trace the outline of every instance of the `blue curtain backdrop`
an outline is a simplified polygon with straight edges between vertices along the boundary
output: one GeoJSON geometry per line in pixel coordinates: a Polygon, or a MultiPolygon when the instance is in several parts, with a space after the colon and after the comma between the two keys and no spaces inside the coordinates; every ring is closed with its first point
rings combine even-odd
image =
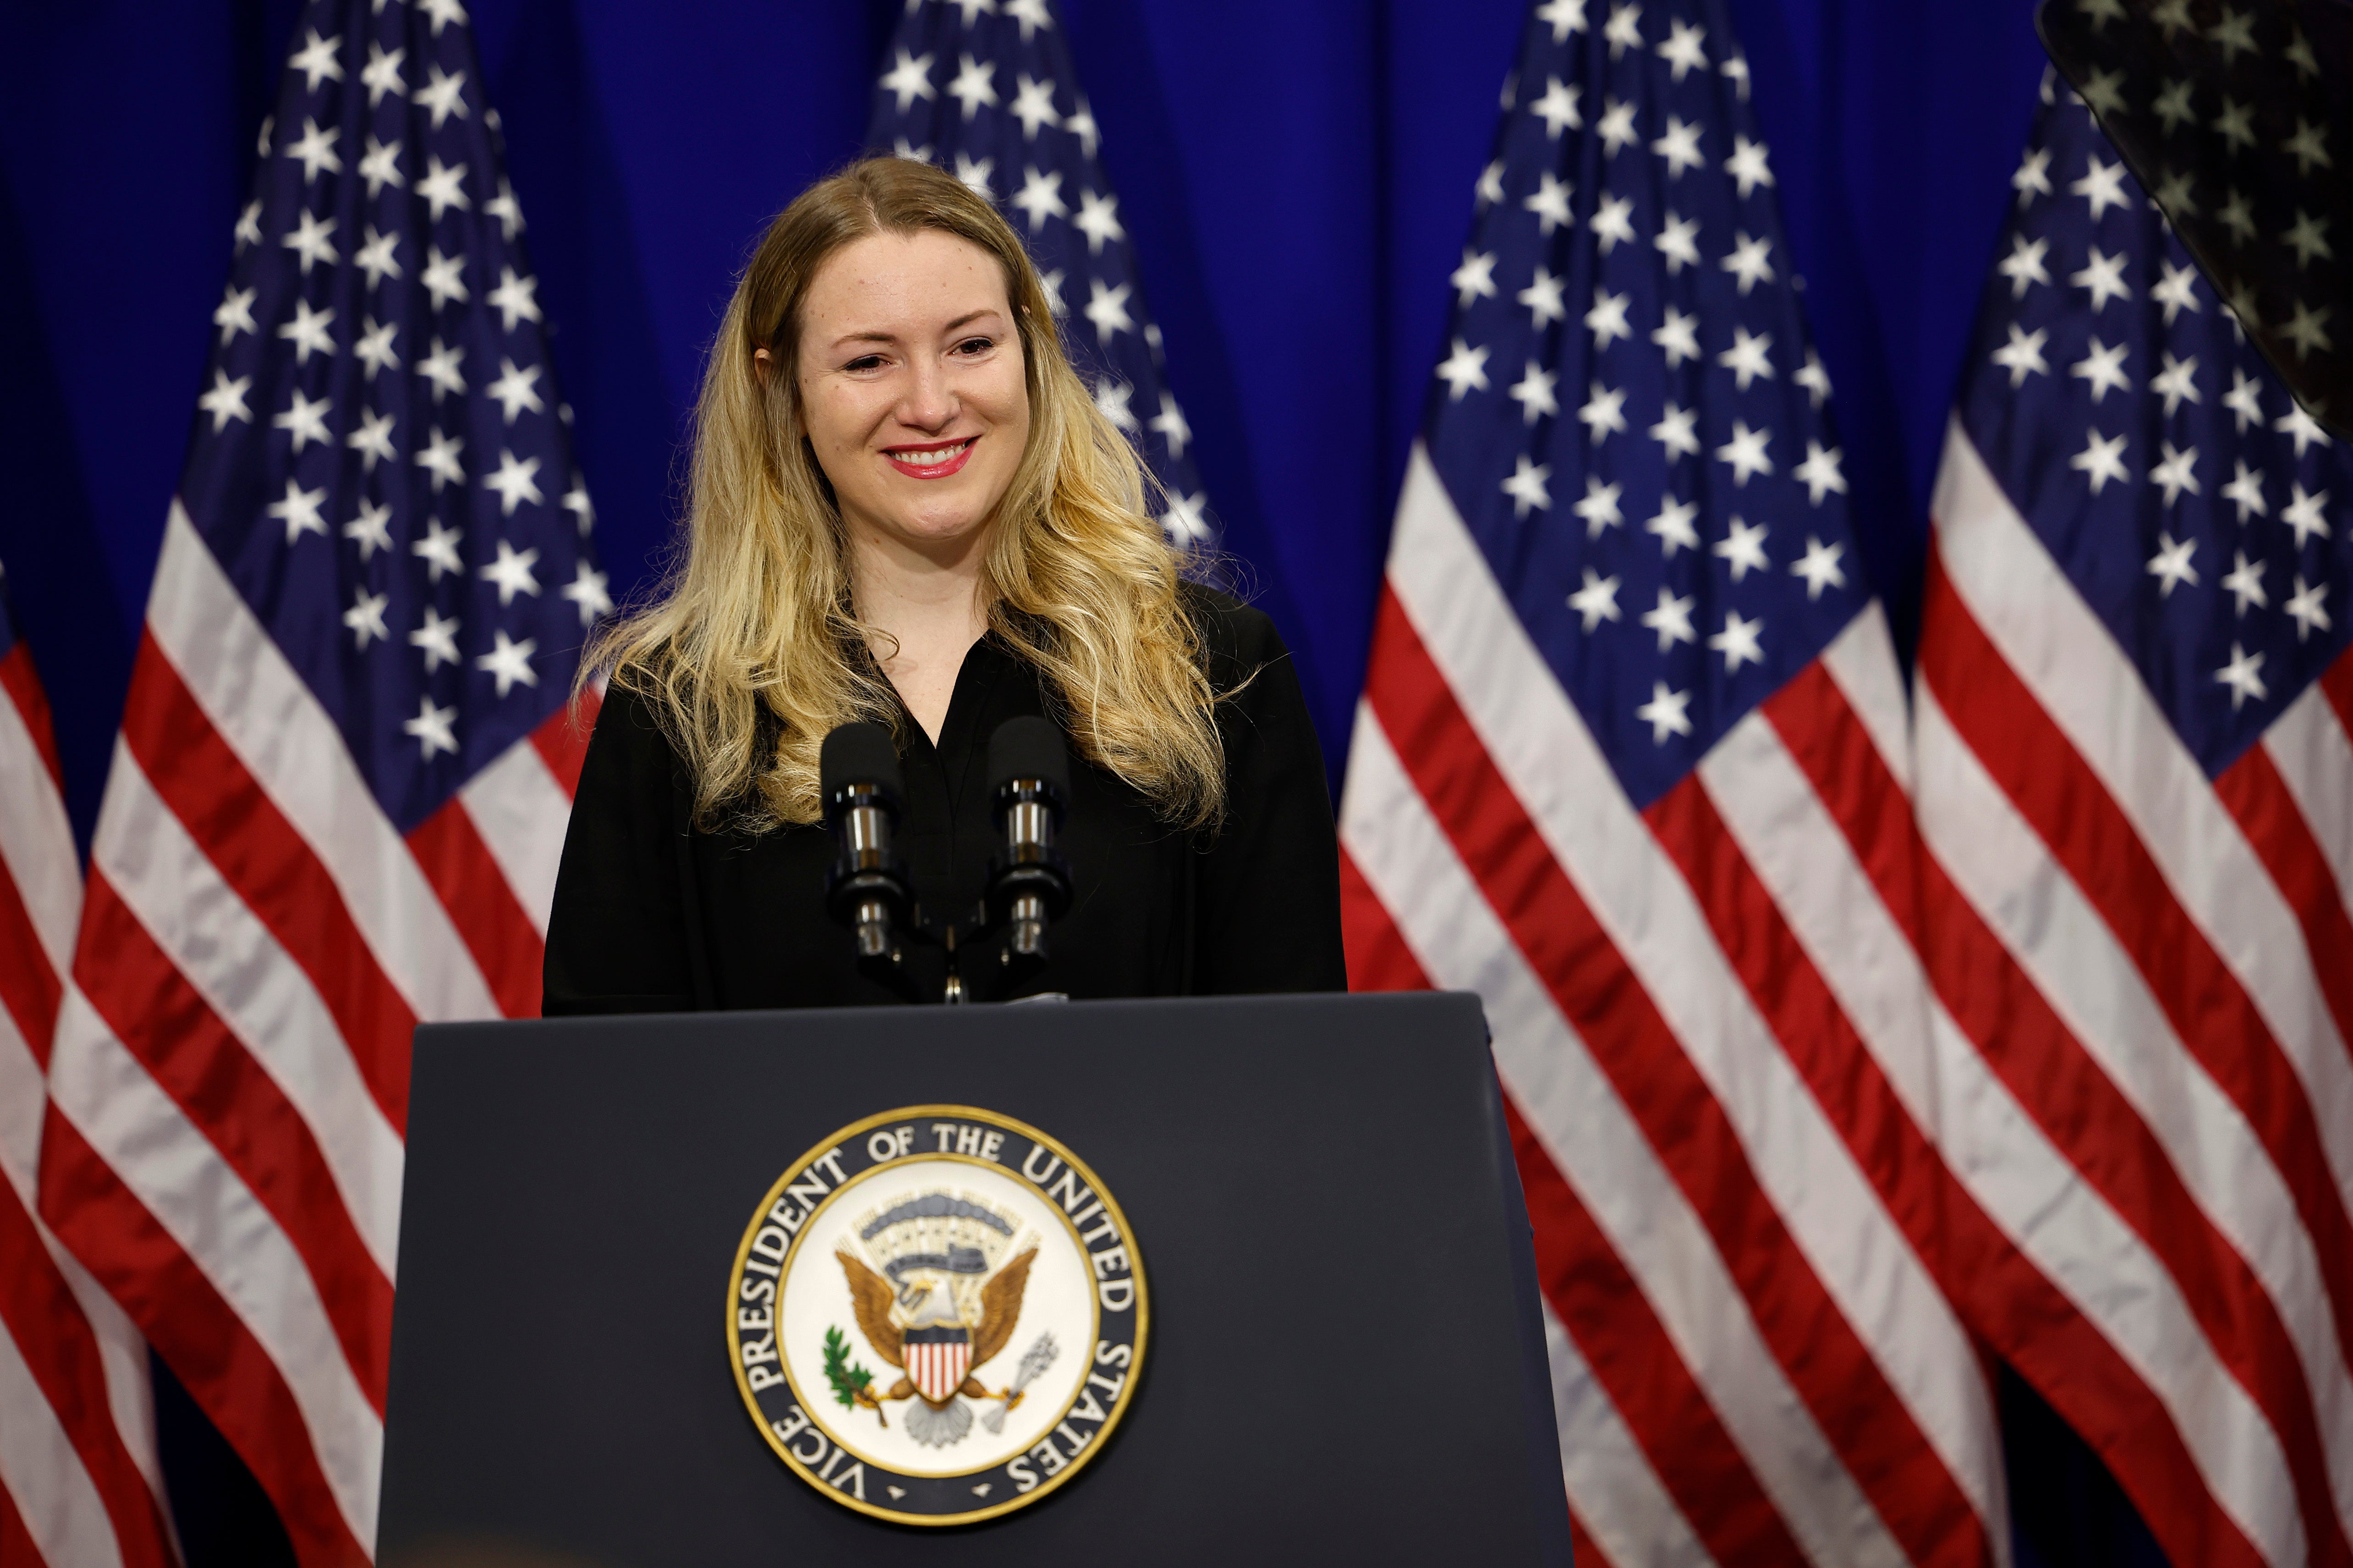
{"type": "MultiPolygon", "coordinates": [[[[1299,661],[1337,783],[1397,489],[1420,410],[1525,0],[1062,0],[1062,9],[1215,510],[1299,661]]],[[[70,807],[85,844],[98,805],[168,501],[177,477],[230,243],[297,9],[290,0],[5,0],[0,32],[0,562],[54,702],[70,807]]],[[[491,100],[501,111],[607,565],[624,591],[658,567],[675,507],[681,424],[733,272],[764,218],[860,146],[873,75],[900,0],[708,0],[692,7],[587,0],[470,0],[491,100]]],[[[1732,0],[1843,444],[1870,570],[1908,636],[1934,466],[1962,350],[2043,69],[2027,0],[1930,6],[1913,0],[1732,0]]],[[[2026,1561],[2157,1561],[2098,1466],[2015,1383],[2004,1384],[2026,1561]]],[[[193,1556],[254,1563],[253,1498],[167,1385],[167,1455],[193,1556]]]]}

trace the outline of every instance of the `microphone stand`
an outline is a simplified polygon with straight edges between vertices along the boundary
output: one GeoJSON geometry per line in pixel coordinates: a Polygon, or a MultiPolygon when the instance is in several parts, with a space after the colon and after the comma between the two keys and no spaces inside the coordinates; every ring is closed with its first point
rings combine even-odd
{"type": "Polygon", "coordinates": [[[992,860],[986,895],[965,922],[936,920],[918,904],[894,843],[905,789],[889,730],[874,724],[843,725],[828,736],[820,758],[826,821],[836,836],[839,852],[827,881],[828,910],[852,933],[860,971],[912,1003],[931,1000],[905,963],[902,939],[935,946],[943,951],[945,973],[938,1002],[954,1006],[973,1001],[975,990],[963,972],[962,955],[1003,933],[996,990],[1007,992],[1038,972],[1048,959],[1048,927],[1070,906],[1071,875],[1054,840],[1069,800],[1068,765],[1060,732],[1042,717],[1017,717],[999,726],[988,748],[995,815],[1004,847],[992,860]]]}

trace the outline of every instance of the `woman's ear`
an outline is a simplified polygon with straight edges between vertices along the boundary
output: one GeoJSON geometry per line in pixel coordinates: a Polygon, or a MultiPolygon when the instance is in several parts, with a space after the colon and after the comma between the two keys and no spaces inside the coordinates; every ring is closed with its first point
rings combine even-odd
{"type": "Polygon", "coordinates": [[[758,348],[754,352],[755,373],[763,387],[766,387],[775,364],[774,357],[767,348],[758,348]]]}

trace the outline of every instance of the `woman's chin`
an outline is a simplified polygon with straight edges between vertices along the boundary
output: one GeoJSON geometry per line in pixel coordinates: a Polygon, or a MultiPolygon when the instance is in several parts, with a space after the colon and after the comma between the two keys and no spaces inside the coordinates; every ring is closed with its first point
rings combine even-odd
{"type": "Polygon", "coordinates": [[[936,505],[881,511],[865,519],[870,531],[906,550],[934,556],[970,545],[987,531],[988,514],[976,505],[936,505]]]}

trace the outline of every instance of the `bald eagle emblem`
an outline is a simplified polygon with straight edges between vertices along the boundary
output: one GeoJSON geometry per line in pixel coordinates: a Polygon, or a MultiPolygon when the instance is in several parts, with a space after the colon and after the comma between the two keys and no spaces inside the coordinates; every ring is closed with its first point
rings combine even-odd
{"type": "Polygon", "coordinates": [[[859,1512],[911,1525],[961,1525],[1031,1506],[1098,1458],[1136,1394],[1150,1310],[1136,1239],[1110,1192],[1075,1153],[1015,1118],[969,1106],[922,1104],[849,1123],[803,1153],[765,1192],[744,1230],[727,1282],[727,1351],[744,1406],[776,1458],[825,1498],[859,1512]]]}
{"type": "MultiPolygon", "coordinates": [[[[835,1255],[844,1273],[857,1329],[875,1355],[903,1374],[879,1394],[863,1369],[848,1368],[829,1342],[828,1373],[842,1404],[872,1410],[886,1427],[885,1404],[913,1400],[903,1415],[907,1434],[918,1443],[944,1448],[964,1439],[973,1423],[968,1399],[994,1404],[992,1430],[1023,1398],[1021,1376],[993,1391],[977,1375],[1014,1338],[1037,1245],[1015,1221],[975,1196],[935,1190],[859,1217],[855,1249],[845,1236],[835,1255]]],[[[1022,1367],[1039,1360],[1040,1346],[1033,1346],[1022,1367]]]]}

